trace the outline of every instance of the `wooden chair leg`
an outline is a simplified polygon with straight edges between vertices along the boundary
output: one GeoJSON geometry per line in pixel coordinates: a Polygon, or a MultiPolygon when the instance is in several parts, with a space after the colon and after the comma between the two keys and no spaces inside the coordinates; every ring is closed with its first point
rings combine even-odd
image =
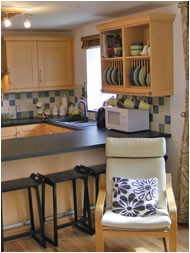
{"type": "Polygon", "coordinates": [[[96,226],[96,252],[104,252],[104,238],[101,226],[101,223],[99,227],[96,226]]]}
{"type": "Polygon", "coordinates": [[[170,230],[169,241],[169,252],[177,252],[177,226],[172,226],[170,230]]]}
{"type": "Polygon", "coordinates": [[[168,251],[167,248],[166,238],[164,237],[163,236],[164,249],[166,253],[168,251]]]}

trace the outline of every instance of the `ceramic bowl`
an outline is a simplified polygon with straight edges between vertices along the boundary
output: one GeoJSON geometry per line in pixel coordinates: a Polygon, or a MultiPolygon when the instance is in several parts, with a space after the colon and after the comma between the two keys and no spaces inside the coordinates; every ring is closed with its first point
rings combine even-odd
{"type": "Polygon", "coordinates": [[[143,50],[139,49],[141,50],[137,49],[139,50],[130,50],[130,52],[132,56],[137,56],[141,54],[139,53],[143,50]]]}
{"type": "Polygon", "coordinates": [[[137,49],[142,50],[143,48],[143,46],[139,45],[134,45],[136,46],[130,46],[130,49],[133,50],[139,50],[137,49]]]}
{"type": "Polygon", "coordinates": [[[133,42],[132,41],[131,46],[139,46],[139,45],[143,46],[145,44],[142,42],[133,42]]]}

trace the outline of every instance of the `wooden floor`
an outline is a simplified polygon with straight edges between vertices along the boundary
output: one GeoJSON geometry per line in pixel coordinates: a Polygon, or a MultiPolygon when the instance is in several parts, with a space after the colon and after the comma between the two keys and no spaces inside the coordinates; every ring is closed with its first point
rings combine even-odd
{"type": "MultiPolygon", "coordinates": [[[[47,244],[47,248],[45,249],[39,246],[39,245],[35,240],[30,237],[26,237],[24,238],[11,241],[5,243],[4,247],[6,252],[95,252],[96,248],[96,239],[95,235],[91,236],[74,227],[69,227],[59,230],[59,246],[55,247],[48,243],[47,244]]],[[[106,238],[105,243],[105,250],[108,252],[163,252],[164,250],[163,244],[161,239],[156,239],[152,238],[148,239],[124,238],[119,239],[117,238],[106,238]]],[[[178,252],[189,252],[189,231],[188,226],[178,226],[178,244],[177,248],[178,252]]],[[[51,235],[53,230],[51,222],[46,226],[46,230],[49,235],[51,235]]]]}

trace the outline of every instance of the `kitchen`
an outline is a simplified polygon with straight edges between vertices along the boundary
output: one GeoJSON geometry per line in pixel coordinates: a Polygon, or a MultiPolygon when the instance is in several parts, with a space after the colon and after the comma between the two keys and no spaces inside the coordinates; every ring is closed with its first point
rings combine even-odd
{"type": "MultiPolygon", "coordinates": [[[[159,136],[166,134],[167,148],[167,164],[168,172],[172,173],[172,177],[174,192],[177,190],[177,172],[180,152],[181,140],[183,129],[183,120],[180,115],[184,110],[185,106],[185,75],[183,53],[183,45],[181,25],[181,14],[176,2],[164,3],[166,5],[158,7],[152,3],[144,6],[140,5],[130,11],[121,13],[127,3],[121,3],[119,15],[115,14],[111,16],[112,10],[106,5],[109,11],[108,18],[104,19],[98,19],[96,15],[93,20],[89,20],[85,22],[75,21],[77,26],[71,31],[62,31],[65,27],[56,24],[56,19],[52,21],[52,26],[45,28],[52,31],[46,31],[42,28],[34,30],[20,31],[21,27],[19,22],[24,17],[17,15],[11,19],[13,24],[17,21],[19,29],[5,29],[2,23],[2,35],[6,43],[6,37],[11,46],[13,35],[19,40],[19,35],[26,42],[29,36],[35,36],[35,40],[40,43],[39,37],[53,36],[59,43],[60,37],[64,37],[65,42],[73,44],[73,53],[69,48],[65,49],[73,55],[74,61],[72,66],[72,61],[68,64],[67,71],[63,76],[67,75],[63,90],[54,85],[57,89],[43,87],[43,83],[41,90],[37,87],[33,91],[27,88],[19,87],[17,92],[11,92],[11,84],[8,93],[3,94],[2,105],[2,123],[7,124],[16,127],[16,132],[23,136],[27,129],[23,129],[23,125],[29,124],[22,118],[30,118],[30,124],[41,125],[34,135],[40,135],[45,132],[45,135],[41,136],[31,137],[2,141],[2,180],[4,181],[24,177],[28,177],[32,173],[46,174],[66,170],[72,169],[77,165],[83,164],[87,166],[92,166],[105,163],[105,135],[98,130],[93,130],[94,128],[89,127],[84,131],[73,131],[75,128],[63,127],[72,131],[62,134],[51,134],[63,132],[63,129],[53,128],[51,124],[46,124],[51,117],[43,120],[37,118],[37,114],[40,110],[41,105],[40,102],[46,105],[46,110],[51,109],[52,113],[55,106],[59,107],[62,100],[65,95],[70,103],[75,104],[81,97],[86,100],[86,95],[87,87],[83,87],[86,82],[86,56],[85,49],[81,49],[82,43],[80,38],[100,33],[96,26],[122,17],[139,16],[149,13],[157,13],[176,14],[173,26],[173,39],[174,69],[173,80],[174,92],[172,96],[153,97],[150,108],[153,119],[150,123],[150,129],[161,134],[159,136]],[[60,135],[64,135],[66,139],[65,145],[62,144],[60,135]],[[8,116],[13,117],[10,120],[6,118],[8,116]],[[167,134],[172,135],[167,138],[167,134]],[[166,116],[167,120],[163,122],[166,116]],[[71,146],[75,140],[74,146],[71,146]],[[68,76],[72,76],[71,80],[68,76]]],[[[14,199],[13,193],[2,206],[7,209],[3,213],[8,214],[8,219],[4,218],[4,225],[8,227],[9,225],[21,223],[28,220],[28,213],[22,210],[23,213],[19,215],[15,212],[10,212],[7,208],[14,199]]],[[[73,209],[69,183],[67,182],[62,186],[64,191],[64,206],[58,207],[58,213],[63,213],[73,209]],[[69,194],[70,198],[66,199],[69,194]]],[[[29,21],[31,18],[32,27],[35,23],[35,17],[40,19],[40,14],[36,14],[32,12],[32,7],[35,7],[35,3],[27,1],[23,7],[21,3],[13,2],[5,2],[5,7],[20,8],[28,8],[32,13],[32,16],[28,16],[29,21]]],[[[76,18],[83,20],[85,9],[87,14],[94,9],[97,3],[88,4],[84,2],[75,3],[75,8],[84,9],[76,18]]],[[[89,182],[90,192],[90,199],[94,204],[94,193],[93,180],[91,177],[89,182]]],[[[89,120],[95,120],[95,113],[89,110],[88,114],[89,120]]],[[[59,2],[60,6],[54,7],[55,3],[51,3],[47,8],[52,8],[59,9],[63,3],[59,2]]],[[[116,132],[116,136],[127,136],[121,132],[116,132]]],[[[51,206],[46,214],[51,217],[51,206]]],[[[79,192],[83,189],[79,182],[79,192]]],[[[6,67],[2,61],[2,68],[6,69],[6,67]]],[[[102,7],[97,11],[102,12],[102,7]]],[[[42,58],[38,54],[38,60],[42,58]]],[[[139,137],[136,133],[133,137],[139,137]]],[[[54,121],[54,126],[58,126],[54,121]]],[[[81,198],[78,202],[81,204],[81,198]]],[[[11,241],[4,246],[9,245],[11,241]]],[[[43,3],[41,7],[43,11],[43,3]]],[[[79,212],[82,207],[80,205],[79,212]]],[[[60,231],[64,233],[64,229],[60,231]]],[[[94,247],[91,251],[95,251],[94,247]]],[[[42,64],[39,60],[39,65],[42,64]]],[[[68,12],[66,16],[68,19],[68,12]]]]}

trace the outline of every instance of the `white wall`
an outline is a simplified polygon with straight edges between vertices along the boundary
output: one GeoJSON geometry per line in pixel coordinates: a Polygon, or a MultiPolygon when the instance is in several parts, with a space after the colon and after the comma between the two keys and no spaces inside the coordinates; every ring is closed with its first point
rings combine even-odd
{"type": "MultiPolygon", "coordinates": [[[[176,14],[173,29],[174,27],[174,91],[174,96],[171,97],[171,122],[172,136],[167,142],[167,152],[168,156],[167,167],[168,172],[172,172],[174,188],[176,190],[177,173],[182,134],[184,121],[180,116],[180,112],[184,111],[185,105],[185,72],[184,67],[183,44],[182,38],[181,17],[180,10],[177,6],[177,1],[176,4],[171,6],[157,9],[151,10],[145,13],[161,13],[176,14]]],[[[86,36],[99,33],[96,29],[96,23],[91,25],[85,25],[79,29],[75,30],[73,34],[75,38],[75,84],[80,86],[86,82],[85,51],[81,49],[81,42],[80,38],[83,36],[86,36]]],[[[137,15],[142,14],[146,12],[141,12],[134,14],[137,15]]]]}

